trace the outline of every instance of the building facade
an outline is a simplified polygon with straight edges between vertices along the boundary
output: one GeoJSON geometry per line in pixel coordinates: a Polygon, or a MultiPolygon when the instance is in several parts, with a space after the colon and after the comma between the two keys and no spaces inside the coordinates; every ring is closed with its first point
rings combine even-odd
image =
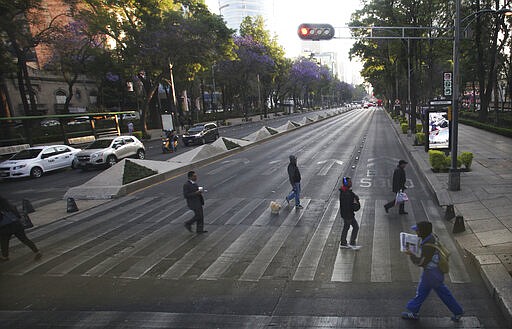
{"type": "Polygon", "coordinates": [[[226,22],[226,25],[231,29],[238,30],[243,19],[248,16],[254,17],[257,16],[261,16],[266,20],[272,12],[273,0],[219,0],[219,6],[220,14],[226,22]]]}

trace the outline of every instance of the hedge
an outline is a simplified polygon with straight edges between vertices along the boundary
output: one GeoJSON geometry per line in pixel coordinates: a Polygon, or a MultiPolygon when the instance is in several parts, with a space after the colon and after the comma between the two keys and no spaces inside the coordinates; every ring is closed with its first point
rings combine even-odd
{"type": "Polygon", "coordinates": [[[406,123],[401,123],[400,127],[401,126],[402,133],[406,134],[409,128],[409,125],[406,123]]]}
{"type": "Polygon", "coordinates": [[[481,129],[498,134],[504,136],[508,137],[512,137],[512,129],[499,127],[496,127],[492,125],[476,121],[466,119],[462,118],[459,118],[459,123],[460,123],[472,126],[481,129]]]}

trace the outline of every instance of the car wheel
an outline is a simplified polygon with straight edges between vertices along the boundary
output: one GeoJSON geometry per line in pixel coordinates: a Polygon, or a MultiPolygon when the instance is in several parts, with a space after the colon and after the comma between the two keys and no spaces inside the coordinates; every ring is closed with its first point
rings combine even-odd
{"type": "Polygon", "coordinates": [[[145,151],[141,149],[140,148],[137,152],[136,156],[137,158],[142,160],[145,159],[145,151]]]}
{"type": "Polygon", "coordinates": [[[107,159],[107,163],[108,167],[112,167],[113,166],[117,163],[117,159],[114,155],[110,155],[107,159]]]}
{"type": "Polygon", "coordinates": [[[71,164],[71,169],[77,169],[78,165],[77,167],[77,161],[75,160],[73,160],[71,164]]]}
{"type": "Polygon", "coordinates": [[[42,176],[43,172],[42,168],[38,167],[35,167],[31,169],[30,173],[31,177],[36,178],[40,178],[42,176]]]}
{"type": "Polygon", "coordinates": [[[203,137],[201,140],[201,144],[203,145],[206,144],[206,138],[203,137]]]}

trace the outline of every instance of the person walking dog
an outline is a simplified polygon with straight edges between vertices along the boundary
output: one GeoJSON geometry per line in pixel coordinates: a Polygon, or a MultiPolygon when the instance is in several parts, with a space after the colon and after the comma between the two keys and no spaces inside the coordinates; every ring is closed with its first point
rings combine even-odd
{"type": "Polygon", "coordinates": [[[354,212],[360,209],[359,197],[352,191],[352,182],[350,177],[343,177],[342,185],[340,189],[340,197],[339,195],[341,217],[344,223],[341,236],[340,243],[340,248],[354,249],[355,250],[362,248],[356,245],[356,241],[359,228],[354,212]],[[352,226],[352,231],[350,239],[350,244],[347,244],[347,236],[350,226],[352,226]]]}
{"type": "Polygon", "coordinates": [[[35,253],[34,259],[37,260],[41,259],[42,255],[34,243],[26,236],[24,227],[20,221],[21,217],[16,208],[6,199],[0,196],[0,240],[1,250],[0,261],[9,261],[9,243],[12,235],[16,236],[21,242],[29,247],[35,253]]]}
{"type": "Polygon", "coordinates": [[[295,199],[295,203],[296,209],[303,209],[302,205],[300,204],[301,180],[301,175],[297,165],[297,158],[293,155],[289,155],[289,164],[287,169],[290,183],[292,187],[292,191],[285,199],[288,205],[291,199],[295,199]]]}
{"type": "Polygon", "coordinates": [[[187,202],[187,206],[194,212],[194,217],[186,222],[185,221],[184,227],[192,233],[192,224],[196,223],[196,233],[200,234],[208,232],[204,228],[204,221],[203,208],[204,202],[203,193],[205,190],[197,185],[197,175],[195,171],[189,171],[187,175],[188,179],[186,183],[183,186],[183,193],[185,198],[187,202]]]}
{"type": "MultiPolygon", "coordinates": [[[[408,162],[404,160],[400,160],[393,174],[392,185],[392,190],[396,198],[396,194],[401,191],[405,191],[406,175],[405,168],[408,162]]],[[[386,213],[388,213],[390,208],[396,205],[396,199],[393,200],[384,205],[386,213]]],[[[402,201],[399,205],[399,214],[409,214],[405,210],[405,205],[402,201]]]]}
{"type": "Polygon", "coordinates": [[[453,314],[451,320],[455,322],[459,322],[464,312],[462,308],[456,300],[448,288],[444,283],[444,274],[441,270],[441,258],[440,251],[436,246],[437,238],[432,231],[432,222],[422,221],[411,227],[421,239],[420,248],[421,254],[417,257],[409,251],[406,251],[413,263],[423,268],[423,269],[417,289],[416,296],[409,301],[406,306],[407,310],[401,314],[402,318],[410,320],[419,320],[419,312],[422,304],[428,296],[431,290],[434,290],[443,302],[453,314]]]}

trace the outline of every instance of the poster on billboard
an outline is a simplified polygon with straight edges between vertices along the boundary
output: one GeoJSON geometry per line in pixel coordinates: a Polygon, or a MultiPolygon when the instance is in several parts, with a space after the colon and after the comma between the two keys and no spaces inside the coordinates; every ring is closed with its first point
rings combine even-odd
{"type": "Polygon", "coordinates": [[[445,109],[440,111],[429,111],[429,149],[449,149],[449,140],[450,136],[449,129],[448,113],[445,109]]]}

